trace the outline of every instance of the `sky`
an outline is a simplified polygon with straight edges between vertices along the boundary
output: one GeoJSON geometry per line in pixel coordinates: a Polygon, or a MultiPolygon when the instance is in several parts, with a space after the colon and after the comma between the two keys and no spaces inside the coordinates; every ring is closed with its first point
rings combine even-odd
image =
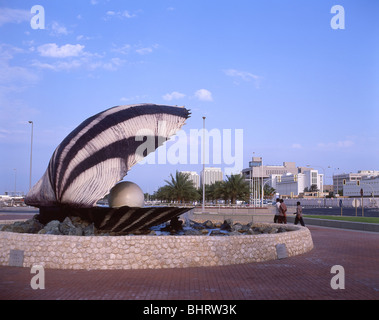
{"type": "MultiPolygon", "coordinates": [[[[379,169],[379,22],[379,0],[308,0],[267,0],[263,1],[243,0],[148,0],[129,1],[97,0],[66,1],[60,0],[38,1],[0,0],[0,192],[29,191],[29,180],[32,125],[27,121],[33,121],[32,185],[36,183],[44,173],[54,150],[67,135],[88,117],[117,105],[148,103],[186,106],[192,113],[183,129],[182,139],[168,142],[166,148],[177,145],[170,151],[187,150],[186,160],[190,157],[192,140],[189,132],[202,129],[205,116],[205,128],[220,132],[223,142],[227,137],[224,132],[231,133],[231,155],[238,154],[245,169],[253,156],[262,157],[264,165],[282,165],[284,161],[296,162],[297,167],[309,165],[326,175],[326,183],[330,183],[333,174],[379,169]],[[341,5],[344,10],[332,11],[334,5],[341,5]],[[32,10],[38,4],[43,10],[32,10]]],[[[136,164],[124,179],[137,183],[144,192],[154,193],[174,171],[202,171],[202,162],[194,161],[136,164]]],[[[226,156],[212,156],[206,166],[231,167],[226,156]]],[[[213,150],[221,153],[217,143],[213,143],[213,150]]]]}

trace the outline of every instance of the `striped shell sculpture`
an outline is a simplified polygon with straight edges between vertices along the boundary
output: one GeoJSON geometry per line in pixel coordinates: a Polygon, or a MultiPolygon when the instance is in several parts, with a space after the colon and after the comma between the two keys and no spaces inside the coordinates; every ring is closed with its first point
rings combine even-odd
{"type": "Polygon", "coordinates": [[[84,121],[65,138],[53,153],[46,171],[42,177],[33,187],[25,198],[25,204],[41,208],[52,207],[87,208],[94,208],[97,202],[109,193],[110,189],[123,179],[132,166],[152,152],[178,131],[185,123],[190,114],[189,110],[183,107],[149,104],[119,106],[108,109],[93,116],[84,121]],[[138,151],[148,138],[154,141],[153,145],[143,149],[142,153],[138,151]]]}

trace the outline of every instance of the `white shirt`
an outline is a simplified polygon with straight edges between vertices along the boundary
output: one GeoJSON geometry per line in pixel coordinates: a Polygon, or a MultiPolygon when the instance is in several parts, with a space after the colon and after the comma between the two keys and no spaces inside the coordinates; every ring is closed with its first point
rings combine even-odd
{"type": "Polygon", "coordinates": [[[276,202],[276,215],[280,215],[280,212],[279,208],[280,206],[280,202],[276,202]]]}

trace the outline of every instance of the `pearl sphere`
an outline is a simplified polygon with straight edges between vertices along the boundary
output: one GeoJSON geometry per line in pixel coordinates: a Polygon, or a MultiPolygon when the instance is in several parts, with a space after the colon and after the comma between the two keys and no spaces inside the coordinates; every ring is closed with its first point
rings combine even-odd
{"type": "Polygon", "coordinates": [[[132,182],[128,181],[124,181],[115,185],[111,190],[108,198],[109,206],[113,208],[117,208],[125,206],[132,207],[144,207],[144,195],[142,189],[136,184],[132,182]]]}

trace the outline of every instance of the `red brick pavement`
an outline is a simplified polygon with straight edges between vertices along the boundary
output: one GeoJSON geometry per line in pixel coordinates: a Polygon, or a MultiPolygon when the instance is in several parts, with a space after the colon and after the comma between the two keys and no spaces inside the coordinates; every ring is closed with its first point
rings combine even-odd
{"type": "Polygon", "coordinates": [[[0,266],[0,299],[5,300],[38,299],[93,299],[164,300],[327,300],[379,300],[379,234],[310,226],[315,248],[308,253],[295,257],[266,262],[217,267],[207,267],[176,269],[94,271],[45,269],[45,289],[33,290],[30,285],[32,275],[29,268],[9,267],[0,266]],[[342,265],[345,270],[345,289],[333,290],[329,284],[333,276],[330,269],[334,265],[342,265]]]}

